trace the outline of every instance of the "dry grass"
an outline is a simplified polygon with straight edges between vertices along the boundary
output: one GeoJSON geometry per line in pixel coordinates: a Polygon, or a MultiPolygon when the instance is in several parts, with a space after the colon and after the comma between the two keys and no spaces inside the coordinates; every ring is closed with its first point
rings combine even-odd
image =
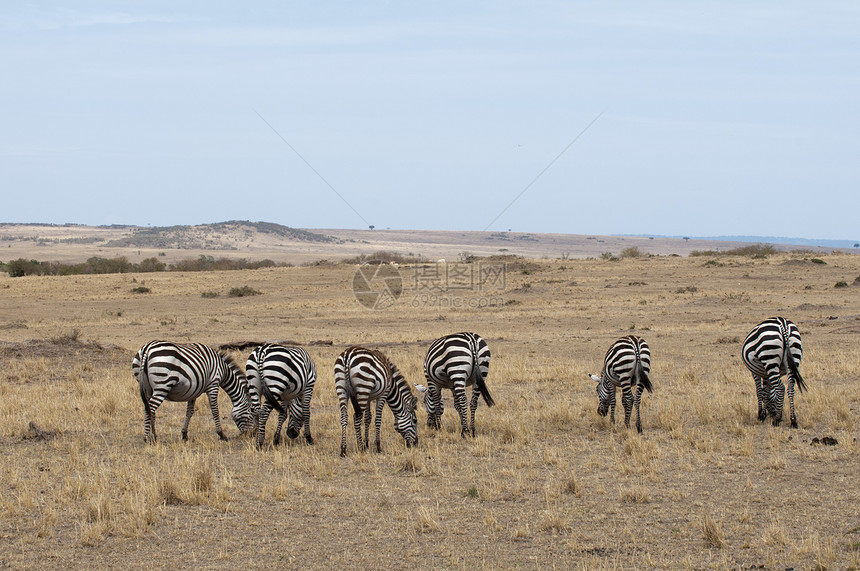
{"type": "MultiPolygon", "coordinates": [[[[763,259],[720,257],[720,265],[701,265],[701,259],[656,257],[532,262],[527,274],[510,271],[503,296],[519,303],[490,308],[413,307],[409,294],[386,311],[368,311],[355,302],[349,289],[354,268],[333,266],[145,276],[148,296],[131,294],[133,275],[0,279],[0,312],[15,319],[0,324],[0,567],[167,567],[186,556],[189,566],[452,568],[751,568],[858,568],[857,416],[860,411],[860,299],[855,288],[833,288],[831,284],[860,274],[860,256],[826,255],[827,264],[813,264],[786,253],[763,259]],[[305,344],[320,371],[312,406],[313,447],[300,439],[260,450],[236,432],[224,397],[221,412],[229,443],[217,440],[206,403],[199,401],[187,444],[179,439],[185,406],[167,402],[158,411],[159,443],[142,444],[142,407],[129,370],[133,350],[152,338],[218,343],[252,339],[286,339],[305,344]],[[463,439],[449,393],[440,432],[430,432],[419,410],[419,447],[407,450],[384,413],[381,454],[369,452],[338,458],[340,428],[331,369],[335,356],[350,342],[379,346],[412,382],[421,381],[423,356],[430,339],[467,328],[487,338],[493,354],[488,384],[499,406],[478,408],[476,439],[463,439]],[[810,391],[796,396],[799,430],[758,423],[753,382],[740,360],[739,341],[756,322],[777,313],[793,319],[801,329],[805,349],[802,370],[810,391]],[[654,393],[643,396],[641,435],[598,416],[594,385],[585,374],[598,371],[607,346],[633,325],[652,348],[654,393]],[[257,297],[203,299],[201,291],[227,291],[239,283],[265,293],[257,297]],[[838,439],[836,446],[810,444],[825,435],[838,439]]],[[[241,363],[248,352],[234,352],[241,363]]]]}

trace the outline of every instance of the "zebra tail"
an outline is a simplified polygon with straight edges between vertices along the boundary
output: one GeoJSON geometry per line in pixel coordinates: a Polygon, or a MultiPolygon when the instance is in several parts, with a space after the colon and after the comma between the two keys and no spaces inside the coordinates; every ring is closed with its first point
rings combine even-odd
{"type": "Polygon", "coordinates": [[[484,377],[480,369],[478,362],[477,348],[476,345],[473,349],[473,373],[475,377],[475,383],[480,393],[488,407],[493,407],[495,403],[486,385],[484,377]]]}
{"type": "Polygon", "coordinates": [[[641,360],[640,360],[637,355],[636,370],[637,383],[642,384],[645,389],[650,393],[653,393],[653,387],[650,379],[648,374],[646,374],[641,364],[641,360]]]}
{"type": "Polygon", "coordinates": [[[785,333],[785,350],[784,357],[787,362],[788,368],[796,383],[799,392],[803,393],[807,388],[803,379],[795,362],[788,343],[788,337],[785,333]]]}
{"type": "Polygon", "coordinates": [[[280,402],[274,396],[265,382],[262,378],[260,383],[265,400],[269,404],[280,413],[284,413],[284,409],[280,402]]]}
{"type": "Polygon", "coordinates": [[[144,407],[148,412],[149,408],[149,403],[145,393],[144,385],[149,383],[147,370],[148,364],[148,351],[142,350],[138,353],[140,360],[140,364],[138,380],[140,394],[144,407]]]}

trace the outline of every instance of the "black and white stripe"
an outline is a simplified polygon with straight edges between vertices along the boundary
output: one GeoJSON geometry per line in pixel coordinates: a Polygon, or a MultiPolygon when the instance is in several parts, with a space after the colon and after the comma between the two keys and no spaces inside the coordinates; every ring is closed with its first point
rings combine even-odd
{"type": "Polygon", "coordinates": [[[486,383],[491,355],[487,344],[479,335],[469,332],[463,332],[439,338],[431,344],[424,362],[424,370],[427,386],[415,385],[424,395],[424,402],[428,415],[427,425],[438,430],[441,425],[441,416],[444,410],[441,394],[441,388],[452,390],[455,407],[460,417],[461,425],[461,436],[465,437],[467,433],[475,437],[475,412],[477,408],[479,393],[490,408],[495,405],[494,401],[488,390],[486,383]],[[470,422],[467,424],[466,407],[466,386],[473,386],[470,405],[470,422]]]}
{"type": "Polygon", "coordinates": [[[276,408],[279,412],[277,428],[273,438],[273,444],[279,444],[281,429],[289,413],[290,420],[287,430],[287,436],[292,439],[297,438],[303,426],[306,442],[313,444],[310,428],[310,405],[317,374],[314,362],[308,353],[300,347],[265,344],[253,350],[247,361],[246,372],[252,408],[256,421],[258,447],[262,446],[265,439],[265,425],[272,410],[276,408]]]}
{"type": "Polygon", "coordinates": [[[742,351],[743,361],[754,377],[758,404],[758,418],[763,422],[769,413],[773,418],[773,426],[779,425],[782,418],[785,387],[781,379],[783,375],[788,375],[788,393],[790,408],[790,427],[798,428],[794,404],[794,388],[796,382],[798,391],[802,392],[807,388],[798,370],[802,357],[802,347],[800,333],[795,324],[783,317],[771,317],[753,328],[744,341],[742,351]]]}
{"type": "Polygon", "coordinates": [[[156,441],[155,412],[164,400],[187,402],[186,418],[182,431],[182,439],[187,440],[188,426],[193,413],[196,398],[205,393],[208,397],[218,436],[225,441],[220,421],[217,403],[219,388],[223,388],[233,403],[231,416],[241,432],[248,431],[253,423],[245,375],[231,357],[206,345],[194,343],[177,344],[161,341],[152,341],[140,348],[133,360],[132,372],[138,382],[145,415],[144,442],[156,441]]]}
{"type": "Polygon", "coordinates": [[[337,357],[334,368],[335,387],[339,402],[342,428],[341,456],[346,456],[346,429],[348,421],[347,405],[351,400],[354,410],[354,423],[359,450],[365,450],[369,445],[369,429],[372,413],[371,402],[376,400],[375,440],[377,452],[381,452],[380,432],[382,411],[385,403],[389,405],[395,420],[395,428],[405,440],[408,447],[416,445],[418,440],[416,410],[417,400],[399,370],[379,351],[356,347],[350,347],[337,357]],[[365,430],[363,440],[361,429],[362,419],[364,419],[365,430]]]}
{"type": "Polygon", "coordinates": [[[622,392],[622,401],[625,411],[625,426],[629,428],[630,416],[635,405],[636,412],[636,427],[638,432],[642,432],[640,413],[640,404],[643,390],[654,391],[649,377],[651,360],[650,350],[646,342],[638,336],[630,335],[621,338],[612,345],[606,354],[601,376],[589,375],[597,384],[597,391],[599,398],[598,414],[605,416],[609,411],[611,423],[615,422],[616,389],[620,388],[622,392]]]}

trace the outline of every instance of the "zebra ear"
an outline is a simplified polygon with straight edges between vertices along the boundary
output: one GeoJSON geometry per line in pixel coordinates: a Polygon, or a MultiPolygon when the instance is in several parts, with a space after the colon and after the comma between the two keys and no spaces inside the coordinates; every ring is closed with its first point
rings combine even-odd
{"type": "Polygon", "coordinates": [[[592,380],[596,382],[600,382],[601,381],[601,377],[599,377],[593,374],[589,374],[589,376],[592,380]]]}
{"type": "Polygon", "coordinates": [[[426,387],[423,385],[416,383],[415,386],[417,390],[421,393],[425,393],[427,391],[427,387],[426,387]]]}

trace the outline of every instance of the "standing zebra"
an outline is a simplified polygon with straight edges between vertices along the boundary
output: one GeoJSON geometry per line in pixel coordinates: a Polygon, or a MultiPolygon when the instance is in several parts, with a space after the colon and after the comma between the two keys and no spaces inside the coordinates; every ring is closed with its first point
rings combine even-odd
{"type": "Polygon", "coordinates": [[[783,317],[772,317],[764,321],[752,329],[744,341],[742,352],[744,363],[754,377],[758,403],[758,419],[763,422],[769,413],[773,417],[773,426],[779,425],[782,418],[785,388],[781,379],[781,375],[788,375],[788,393],[790,408],[790,427],[798,428],[794,404],[794,387],[797,382],[798,391],[802,392],[807,388],[798,370],[802,357],[802,347],[800,333],[795,324],[783,317]]]}
{"type": "Polygon", "coordinates": [[[314,362],[308,353],[300,347],[265,344],[253,350],[247,361],[246,370],[252,409],[254,410],[257,427],[257,446],[262,447],[265,437],[265,425],[272,410],[277,409],[279,413],[277,428],[273,438],[273,444],[279,444],[281,430],[289,412],[290,421],[287,430],[287,436],[294,440],[304,425],[305,440],[310,444],[314,444],[310,429],[310,404],[316,379],[316,370],[314,362]],[[261,395],[265,401],[261,405],[261,395]]]}
{"type": "Polygon", "coordinates": [[[384,404],[387,402],[394,416],[396,429],[406,441],[407,448],[418,444],[416,411],[417,401],[400,371],[381,352],[358,347],[350,347],[337,357],[334,368],[335,386],[339,402],[342,428],[341,456],[346,456],[346,429],[348,421],[347,403],[351,400],[354,410],[354,423],[359,450],[366,450],[369,445],[369,429],[372,413],[371,402],[376,400],[375,441],[377,452],[381,452],[380,431],[384,404]],[[364,418],[365,431],[363,440],[361,430],[362,418],[364,418]]]}
{"type": "Polygon", "coordinates": [[[194,343],[178,344],[162,341],[151,341],[139,349],[132,363],[132,372],[138,382],[145,415],[144,442],[154,443],[156,439],[155,412],[164,400],[187,402],[186,419],[182,429],[182,439],[187,440],[188,427],[193,414],[196,398],[205,393],[208,397],[218,436],[223,440],[227,440],[223,433],[220,421],[217,401],[219,388],[223,388],[233,403],[231,416],[241,433],[251,429],[252,417],[245,375],[231,357],[206,345],[194,343]]]}
{"type": "Polygon", "coordinates": [[[490,351],[485,341],[477,333],[463,332],[439,338],[431,344],[424,362],[424,370],[427,386],[417,385],[418,391],[424,393],[424,402],[428,415],[427,425],[438,430],[441,425],[441,415],[445,411],[441,396],[441,388],[450,389],[453,394],[455,407],[460,417],[462,438],[468,433],[475,437],[475,416],[479,393],[490,408],[495,405],[494,401],[488,390],[486,383],[490,359],[490,351]],[[472,393],[470,407],[470,424],[467,424],[466,409],[466,395],[465,388],[472,385],[472,393]]]}
{"type": "Polygon", "coordinates": [[[622,392],[622,401],[625,411],[625,426],[629,428],[630,417],[635,404],[636,412],[636,427],[638,432],[642,432],[640,412],[640,404],[643,390],[654,391],[649,377],[651,359],[649,347],[642,338],[632,335],[628,335],[616,341],[606,353],[603,369],[600,376],[590,375],[591,379],[597,382],[597,391],[599,398],[598,414],[605,416],[609,410],[611,423],[615,423],[616,390],[620,387],[622,392]]]}

